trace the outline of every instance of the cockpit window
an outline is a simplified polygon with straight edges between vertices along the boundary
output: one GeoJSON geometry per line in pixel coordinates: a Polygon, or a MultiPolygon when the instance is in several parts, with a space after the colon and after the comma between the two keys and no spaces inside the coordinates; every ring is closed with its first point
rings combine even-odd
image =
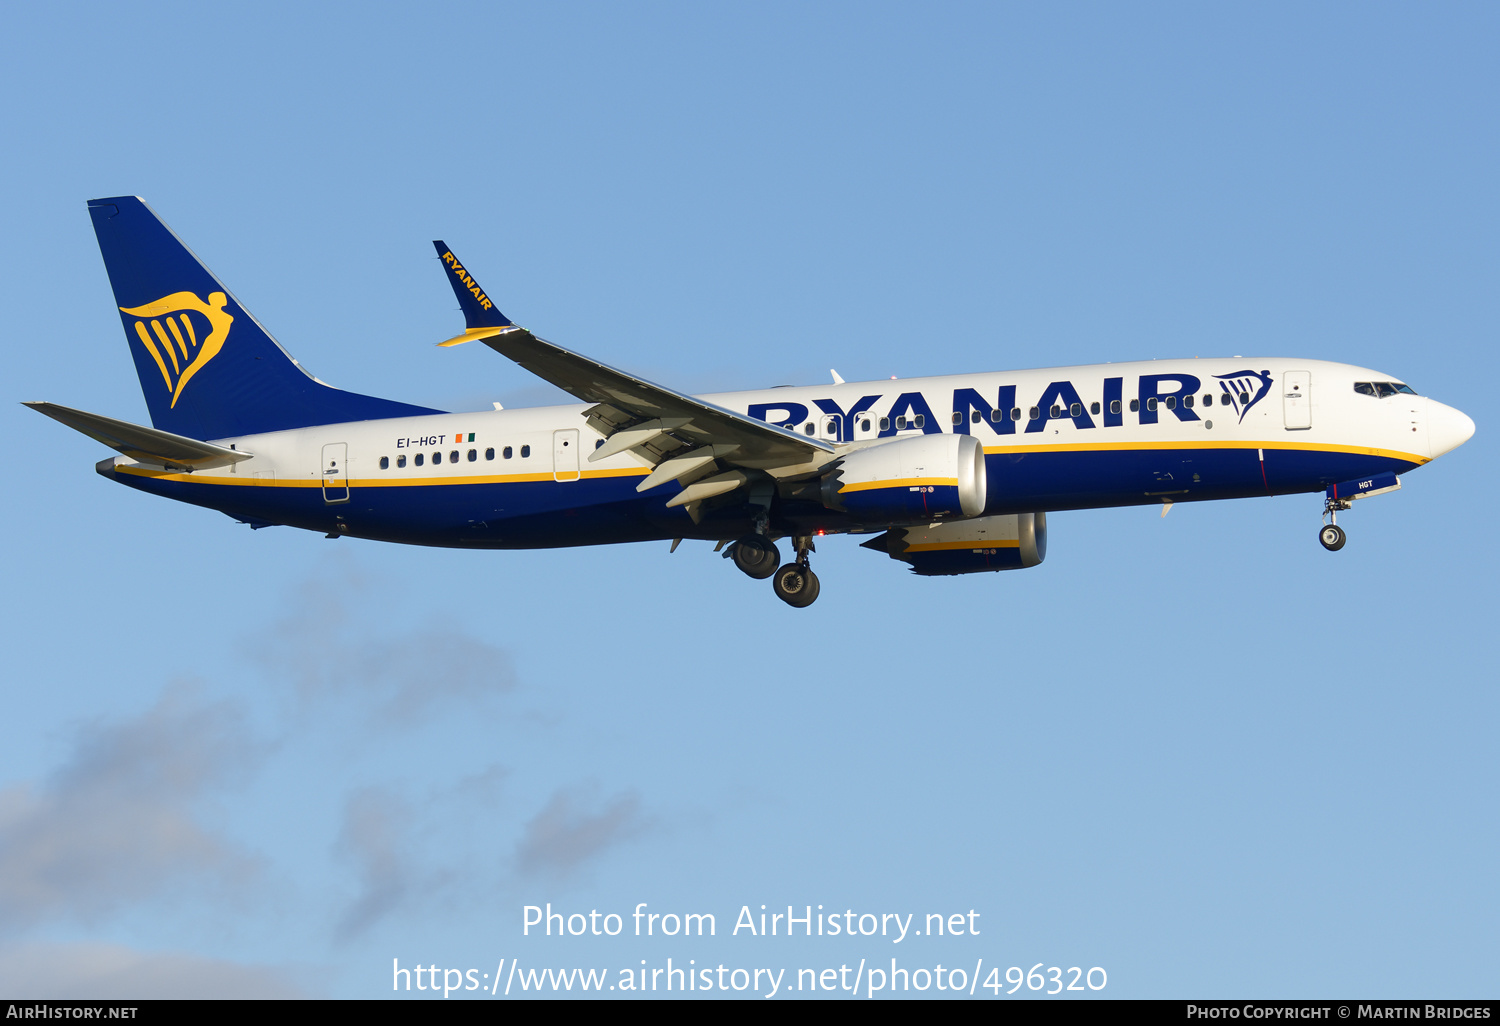
{"type": "Polygon", "coordinates": [[[1369,396],[1383,398],[1390,397],[1398,394],[1417,395],[1414,389],[1404,384],[1397,382],[1356,382],[1353,387],[1356,393],[1369,396]]]}

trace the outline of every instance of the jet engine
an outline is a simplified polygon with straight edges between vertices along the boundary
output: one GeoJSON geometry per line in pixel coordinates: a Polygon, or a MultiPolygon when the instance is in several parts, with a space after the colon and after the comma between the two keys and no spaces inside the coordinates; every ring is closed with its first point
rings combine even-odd
{"type": "Polygon", "coordinates": [[[893,558],[908,563],[917,575],[934,576],[1028,568],[1040,564],[1046,556],[1046,513],[1027,513],[984,517],[952,523],[906,528],[894,528],[864,543],[863,547],[886,552],[893,558]]]}
{"type": "Polygon", "coordinates": [[[838,461],[833,469],[821,479],[820,496],[825,507],[849,513],[858,520],[870,523],[929,522],[944,517],[974,516],[982,512],[986,503],[986,474],[983,447],[970,435],[933,434],[894,440],[858,449],[838,461]]]}

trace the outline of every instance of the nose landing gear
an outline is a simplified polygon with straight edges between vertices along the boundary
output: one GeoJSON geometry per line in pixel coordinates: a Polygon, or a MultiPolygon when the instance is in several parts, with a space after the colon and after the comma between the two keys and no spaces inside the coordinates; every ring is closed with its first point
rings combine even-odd
{"type": "Polygon", "coordinates": [[[1349,501],[1339,499],[1327,498],[1325,502],[1324,515],[1324,524],[1319,531],[1319,540],[1323,547],[1329,551],[1337,551],[1344,547],[1347,540],[1346,532],[1336,524],[1337,512],[1351,509],[1349,501]]]}
{"type": "Polygon", "coordinates": [[[797,549],[796,561],[781,567],[773,575],[773,588],[777,596],[795,608],[801,608],[811,605],[818,597],[820,590],[819,580],[810,568],[808,555],[814,548],[811,536],[797,536],[793,539],[797,549]]]}

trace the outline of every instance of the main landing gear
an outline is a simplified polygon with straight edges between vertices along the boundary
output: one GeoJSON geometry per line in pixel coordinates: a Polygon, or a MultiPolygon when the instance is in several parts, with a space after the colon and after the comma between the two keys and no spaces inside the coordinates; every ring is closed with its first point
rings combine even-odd
{"type": "Polygon", "coordinates": [[[775,544],[763,535],[755,534],[739,539],[725,551],[724,556],[731,559],[740,570],[754,579],[772,578],[773,588],[777,596],[796,609],[808,606],[818,597],[820,590],[819,580],[809,566],[809,554],[814,548],[811,536],[797,536],[793,539],[797,552],[796,560],[778,568],[779,552],[775,544]]]}
{"type": "Polygon", "coordinates": [[[1337,512],[1351,509],[1349,501],[1327,498],[1325,502],[1324,515],[1324,524],[1319,531],[1319,540],[1323,547],[1330,551],[1337,551],[1344,547],[1347,539],[1346,532],[1336,524],[1337,512]]]}

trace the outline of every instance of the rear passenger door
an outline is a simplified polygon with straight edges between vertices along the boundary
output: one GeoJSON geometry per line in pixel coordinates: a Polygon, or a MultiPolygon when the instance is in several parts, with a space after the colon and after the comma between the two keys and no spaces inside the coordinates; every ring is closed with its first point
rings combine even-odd
{"type": "Polygon", "coordinates": [[[322,491],[325,503],[331,504],[348,502],[350,498],[347,471],[347,443],[330,443],[322,446],[321,479],[322,491]]]}

